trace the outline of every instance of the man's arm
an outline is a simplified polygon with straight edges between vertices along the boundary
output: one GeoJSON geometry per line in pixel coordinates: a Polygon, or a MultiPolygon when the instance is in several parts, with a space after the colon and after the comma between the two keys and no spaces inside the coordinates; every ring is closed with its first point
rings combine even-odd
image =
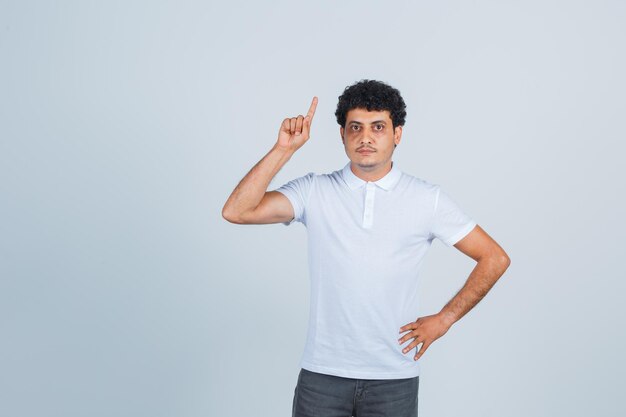
{"type": "Polygon", "coordinates": [[[226,202],[222,210],[222,216],[231,223],[244,224],[261,224],[287,222],[294,217],[293,207],[287,198],[282,193],[274,191],[266,192],[268,186],[272,179],[291,157],[309,138],[311,125],[317,104],[317,97],[314,97],[307,115],[284,119],[281,125],[277,142],[274,146],[247,174],[239,183],[226,202]]]}
{"type": "Polygon", "coordinates": [[[417,361],[434,341],[445,334],[451,326],[475,306],[487,293],[506,270],[510,264],[510,259],[505,252],[480,226],[476,226],[468,235],[454,245],[459,250],[476,261],[478,261],[461,290],[445,305],[440,312],[434,315],[419,318],[415,321],[400,328],[400,333],[411,330],[399,339],[400,345],[411,338],[415,339],[402,350],[404,354],[421,343],[424,343],[413,359],[417,361]]]}

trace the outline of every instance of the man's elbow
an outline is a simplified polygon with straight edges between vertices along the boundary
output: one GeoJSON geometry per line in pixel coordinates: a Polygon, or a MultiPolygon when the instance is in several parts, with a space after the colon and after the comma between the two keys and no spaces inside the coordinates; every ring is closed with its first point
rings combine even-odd
{"type": "Polygon", "coordinates": [[[501,270],[501,273],[504,273],[509,266],[511,262],[510,258],[505,251],[500,248],[482,256],[477,260],[480,262],[484,262],[490,265],[494,268],[501,270]]]}
{"type": "Polygon", "coordinates": [[[497,260],[499,264],[500,264],[503,271],[503,272],[507,270],[511,263],[510,257],[506,254],[507,253],[503,251],[498,255],[497,260]]]}
{"type": "Polygon", "coordinates": [[[222,210],[222,217],[227,221],[234,224],[243,224],[243,222],[240,216],[235,213],[234,213],[225,206],[222,210]]]}

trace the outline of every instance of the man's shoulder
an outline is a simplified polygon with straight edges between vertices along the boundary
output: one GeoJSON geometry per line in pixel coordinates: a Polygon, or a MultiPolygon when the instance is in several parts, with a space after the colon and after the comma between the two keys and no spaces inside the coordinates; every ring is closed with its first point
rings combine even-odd
{"type": "Polygon", "coordinates": [[[425,179],[411,174],[403,171],[400,180],[401,185],[406,189],[407,188],[416,191],[431,193],[436,193],[440,186],[425,179]]]}
{"type": "Polygon", "coordinates": [[[311,180],[323,184],[328,184],[342,180],[342,169],[340,169],[330,172],[321,173],[311,172],[306,175],[309,176],[311,180]]]}
{"type": "Polygon", "coordinates": [[[289,183],[296,185],[305,186],[309,187],[314,185],[323,187],[342,180],[342,175],[341,170],[342,169],[331,172],[325,173],[318,173],[314,171],[309,172],[292,179],[289,183]]]}

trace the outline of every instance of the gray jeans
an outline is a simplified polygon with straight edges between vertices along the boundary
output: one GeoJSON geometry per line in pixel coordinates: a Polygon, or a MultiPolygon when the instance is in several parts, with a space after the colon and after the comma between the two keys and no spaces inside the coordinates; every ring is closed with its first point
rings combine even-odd
{"type": "Polygon", "coordinates": [[[418,403],[419,375],[413,378],[378,380],[347,378],[313,372],[301,368],[294,393],[292,412],[292,417],[417,417],[418,403]]]}

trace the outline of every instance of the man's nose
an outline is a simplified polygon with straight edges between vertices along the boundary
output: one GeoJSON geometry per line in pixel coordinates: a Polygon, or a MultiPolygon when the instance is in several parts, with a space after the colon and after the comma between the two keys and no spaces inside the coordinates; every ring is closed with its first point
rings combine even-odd
{"type": "Polygon", "coordinates": [[[368,133],[366,132],[364,132],[361,136],[360,141],[358,142],[363,143],[371,143],[372,141],[368,133]]]}

